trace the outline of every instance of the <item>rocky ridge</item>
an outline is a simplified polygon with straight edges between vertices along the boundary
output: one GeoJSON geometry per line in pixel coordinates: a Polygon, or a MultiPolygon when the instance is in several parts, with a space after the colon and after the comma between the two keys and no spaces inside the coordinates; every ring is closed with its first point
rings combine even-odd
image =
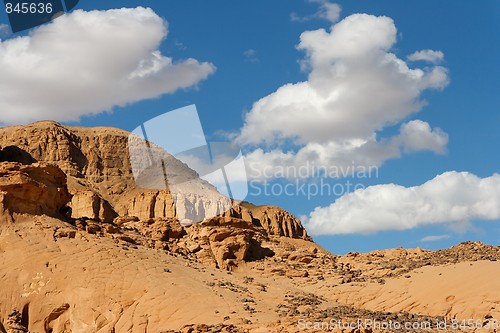
{"type": "MultiPolygon", "coordinates": [[[[69,191],[72,195],[70,205],[73,218],[84,218],[111,223],[118,217],[136,218],[142,221],[153,219],[176,219],[181,221],[187,213],[198,217],[222,215],[228,218],[245,219],[264,228],[268,234],[295,238],[310,239],[300,222],[290,214],[277,207],[244,205],[232,209],[230,200],[220,195],[213,186],[197,178],[188,185],[196,187],[196,194],[188,193],[184,195],[174,194],[167,189],[146,189],[138,187],[134,178],[128,146],[129,142],[129,133],[119,129],[103,127],[92,128],[74,127],[67,127],[51,121],[44,121],[25,126],[14,126],[0,129],[0,147],[4,147],[0,154],[0,161],[11,161],[28,165],[34,162],[44,162],[58,166],[67,175],[69,191]]],[[[193,178],[193,171],[169,154],[156,148],[155,154],[163,154],[171,172],[168,177],[193,178]]]]}
{"type": "Polygon", "coordinates": [[[212,266],[229,270],[246,261],[257,260],[273,254],[272,250],[260,244],[280,236],[311,240],[298,220],[287,212],[277,207],[260,206],[244,203],[233,207],[227,206],[228,199],[223,197],[209,184],[193,176],[194,172],[164,151],[155,153],[164,155],[167,163],[174,165],[172,177],[188,177],[195,180],[190,185],[203,190],[201,195],[188,193],[182,200],[183,204],[179,205],[179,199],[167,189],[159,190],[144,189],[137,186],[133,176],[128,153],[128,133],[119,129],[66,127],[54,122],[41,122],[30,125],[0,129],[0,161],[4,161],[0,170],[0,189],[4,206],[10,213],[23,213],[64,218],[77,229],[101,236],[105,236],[134,246],[140,245],[189,257],[212,266]],[[198,225],[182,225],[178,210],[182,206],[190,207],[195,211],[201,211],[212,216],[198,225]]]}

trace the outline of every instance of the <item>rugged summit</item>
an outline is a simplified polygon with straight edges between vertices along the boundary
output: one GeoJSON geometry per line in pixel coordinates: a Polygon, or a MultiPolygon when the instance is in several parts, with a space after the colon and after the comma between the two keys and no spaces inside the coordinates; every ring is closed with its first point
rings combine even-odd
{"type": "Polygon", "coordinates": [[[1,164],[0,190],[4,190],[0,204],[11,213],[43,214],[54,217],[64,216],[78,229],[103,236],[187,256],[211,266],[230,270],[246,261],[262,259],[274,252],[261,244],[279,236],[311,240],[298,219],[280,208],[269,206],[256,206],[246,202],[232,207],[232,201],[218,193],[215,187],[197,177],[195,172],[166,152],[157,147],[155,154],[163,154],[170,167],[170,172],[166,177],[183,177],[193,179],[188,185],[194,193],[172,193],[167,189],[145,189],[136,185],[132,172],[128,146],[130,133],[117,129],[100,127],[96,128],[66,127],[54,122],[46,121],[24,126],[0,128],[0,160],[9,161],[1,164]],[[195,216],[203,223],[189,227],[181,225],[185,218],[195,216]]]}
{"type": "MultiPolygon", "coordinates": [[[[196,186],[196,194],[188,193],[184,195],[174,194],[166,189],[145,189],[137,186],[133,176],[128,147],[130,133],[116,128],[102,127],[90,128],[65,126],[51,121],[44,121],[25,126],[14,126],[0,129],[0,147],[4,147],[0,154],[0,160],[22,163],[26,165],[36,162],[44,162],[56,165],[66,173],[68,180],[68,187],[72,197],[70,204],[73,218],[87,218],[112,223],[118,216],[144,221],[150,219],[180,219],[190,214],[199,217],[221,215],[231,218],[242,218],[249,222],[263,227],[268,234],[296,238],[309,239],[301,223],[290,214],[277,207],[258,207],[251,205],[242,205],[231,210],[231,201],[219,194],[214,187],[200,179],[196,182],[192,182],[190,186],[196,186]]],[[[167,177],[179,177],[179,174],[193,174],[194,172],[183,163],[163,151],[173,173],[167,177]]]]}

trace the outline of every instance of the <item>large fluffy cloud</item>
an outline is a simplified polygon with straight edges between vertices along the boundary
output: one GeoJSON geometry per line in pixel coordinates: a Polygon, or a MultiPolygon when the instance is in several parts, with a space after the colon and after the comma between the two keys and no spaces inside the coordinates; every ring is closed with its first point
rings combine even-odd
{"type": "Polygon", "coordinates": [[[120,9],[104,11],[77,11],[59,18],[51,23],[36,29],[28,36],[7,40],[0,43],[0,123],[23,123],[43,119],[53,119],[61,121],[77,120],[83,115],[95,114],[144,99],[152,98],[194,85],[214,72],[215,68],[212,64],[191,59],[174,62],[172,58],[163,56],[159,50],[160,44],[167,34],[167,24],[150,9],[140,7],[132,9],[120,9]]]}
{"type": "Polygon", "coordinates": [[[333,234],[372,233],[385,230],[407,230],[427,225],[448,224],[460,229],[472,219],[489,220],[500,220],[500,175],[495,173],[492,177],[482,178],[467,172],[446,172],[419,186],[411,187],[405,187],[393,184],[388,184],[373,186],[350,193],[341,197],[328,207],[318,207],[310,214],[306,224],[308,231],[314,234],[333,234]]]}
{"type": "Polygon", "coordinates": [[[254,168],[302,165],[305,161],[322,166],[337,165],[379,165],[387,159],[397,157],[404,151],[428,150],[440,153],[446,150],[447,135],[439,129],[433,129],[428,123],[418,120],[404,123],[405,119],[421,110],[425,103],[420,95],[428,89],[443,89],[448,83],[447,69],[439,66],[412,68],[390,51],[396,42],[397,30],[391,18],[360,14],[354,14],[332,26],[329,32],[323,29],[303,32],[297,49],[305,51],[306,57],[302,65],[309,70],[308,81],[283,85],[275,92],[257,101],[246,115],[244,124],[237,139],[239,143],[254,148],[247,156],[247,162],[254,168]],[[400,135],[380,139],[380,132],[386,128],[400,123],[400,135]]]}

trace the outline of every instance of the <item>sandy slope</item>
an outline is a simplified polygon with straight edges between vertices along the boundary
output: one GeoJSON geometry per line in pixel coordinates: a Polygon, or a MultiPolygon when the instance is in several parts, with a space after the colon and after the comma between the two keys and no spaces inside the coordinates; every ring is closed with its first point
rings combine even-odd
{"type": "MultiPolygon", "coordinates": [[[[5,315],[15,307],[25,312],[24,319],[31,332],[159,332],[169,330],[180,330],[185,324],[233,324],[241,330],[247,329],[256,332],[275,331],[280,328],[289,331],[299,331],[297,321],[302,318],[313,318],[322,311],[343,304],[374,311],[403,312],[465,319],[500,318],[500,302],[499,261],[479,261],[418,268],[405,275],[385,279],[385,285],[373,281],[338,284],[339,278],[331,267],[320,272],[319,265],[309,265],[309,277],[288,277],[275,268],[299,265],[269,259],[244,265],[233,272],[206,267],[196,262],[162,252],[78,231],[74,238],[53,236],[69,228],[60,221],[43,217],[27,217],[27,221],[3,227],[0,236],[0,312],[1,320],[5,323],[5,315]]],[[[293,239],[294,246],[301,247],[312,243],[293,239]]],[[[320,320],[331,320],[327,317],[320,320]]]]}
{"type": "Polygon", "coordinates": [[[417,269],[404,276],[388,280],[382,285],[375,283],[345,284],[332,289],[331,294],[332,298],[342,303],[373,310],[397,312],[404,311],[415,313],[424,313],[433,316],[443,316],[462,319],[482,319],[489,315],[500,319],[500,262],[484,261],[477,262],[465,262],[443,266],[429,266],[417,269]]]}
{"type": "Polygon", "coordinates": [[[116,241],[77,231],[75,238],[55,237],[54,227],[67,229],[67,225],[57,220],[44,217],[27,217],[28,221],[2,228],[0,236],[0,288],[0,320],[5,322],[5,317],[14,307],[25,312],[26,323],[32,332],[65,332],[65,327],[75,333],[104,332],[155,332],[171,329],[178,329],[188,323],[216,324],[226,322],[245,326],[245,322],[260,323],[274,322],[279,319],[274,307],[282,298],[284,289],[295,288],[285,277],[261,277],[244,269],[239,272],[229,272],[204,266],[198,263],[151,249],[116,241]],[[248,278],[249,273],[254,279],[248,278]],[[277,283],[277,278],[283,281],[277,283]]]}

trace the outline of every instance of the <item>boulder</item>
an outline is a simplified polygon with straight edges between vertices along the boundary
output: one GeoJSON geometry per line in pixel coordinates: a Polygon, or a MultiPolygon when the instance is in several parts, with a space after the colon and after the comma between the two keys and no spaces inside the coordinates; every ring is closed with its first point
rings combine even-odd
{"type": "Polygon", "coordinates": [[[3,211],[7,211],[11,214],[16,213],[25,213],[33,215],[46,215],[54,217],[62,217],[71,198],[66,185],[66,176],[62,170],[56,166],[45,163],[36,163],[29,165],[25,165],[15,162],[2,162],[0,165],[0,205],[3,211]]]}
{"type": "Polygon", "coordinates": [[[254,235],[253,231],[243,229],[223,228],[212,229],[208,236],[212,252],[219,268],[229,270],[233,267],[244,261],[250,246],[250,241],[254,235]]]}

